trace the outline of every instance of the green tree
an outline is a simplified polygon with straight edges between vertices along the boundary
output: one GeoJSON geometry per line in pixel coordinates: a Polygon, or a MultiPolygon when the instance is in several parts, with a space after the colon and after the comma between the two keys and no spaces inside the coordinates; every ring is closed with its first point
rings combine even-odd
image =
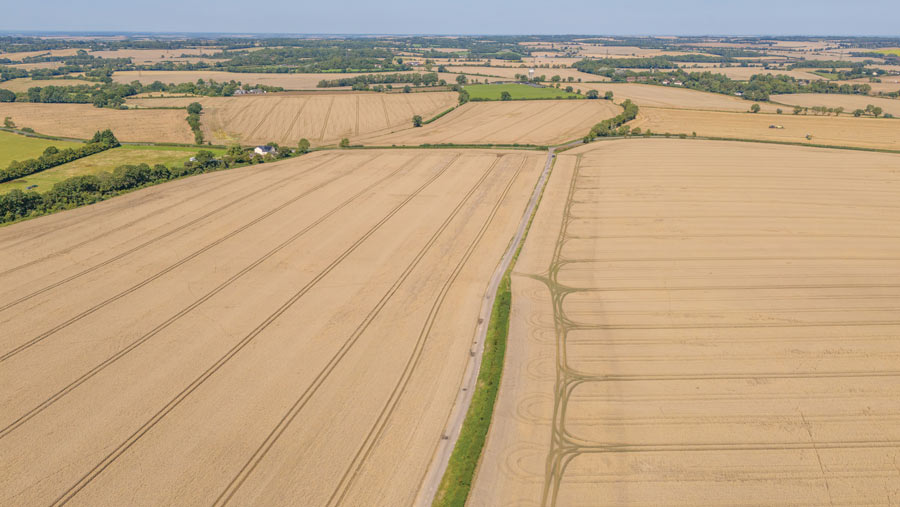
{"type": "Polygon", "coordinates": [[[606,93],[605,91],[604,98],[606,100],[613,100],[614,95],[612,91],[607,91],[606,93]]]}
{"type": "Polygon", "coordinates": [[[456,82],[461,85],[465,85],[467,82],[467,76],[461,74],[456,77],[456,82]]]}
{"type": "Polygon", "coordinates": [[[403,93],[411,93],[411,88],[409,85],[405,85],[403,89],[403,93]]]}
{"type": "Polygon", "coordinates": [[[853,114],[855,117],[859,117],[863,115],[866,112],[862,109],[858,109],[854,110],[853,114]]]}
{"type": "Polygon", "coordinates": [[[13,102],[17,99],[15,93],[9,90],[5,89],[0,89],[0,102],[13,102]]]}
{"type": "Polygon", "coordinates": [[[340,147],[343,148],[347,148],[350,146],[350,142],[348,138],[342,138],[339,144],[340,147]]]}
{"type": "Polygon", "coordinates": [[[882,114],[883,110],[881,107],[876,106],[874,107],[873,107],[871,112],[876,118],[882,114]]]}
{"type": "Polygon", "coordinates": [[[752,113],[758,113],[761,109],[760,105],[756,103],[753,103],[750,109],[751,114],[752,113]]]}
{"type": "Polygon", "coordinates": [[[795,115],[799,115],[801,111],[802,113],[803,108],[800,106],[794,106],[793,110],[793,114],[795,115]]]}
{"type": "Polygon", "coordinates": [[[198,102],[193,102],[188,105],[187,110],[189,114],[199,114],[202,110],[202,105],[198,102]]]}
{"type": "Polygon", "coordinates": [[[460,105],[464,104],[468,102],[470,97],[468,92],[464,89],[460,89],[459,92],[458,100],[460,105]]]}
{"type": "Polygon", "coordinates": [[[585,96],[589,99],[598,99],[599,95],[598,91],[594,90],[589,90],[585,96]]]}
{"type": "Polygon", "coordinates": [[[11,117],[7,116],[4,120],[4,126],[7,128],[15,128],[16,126],[11,117]]]}
{"type": "Polygon", "coordinates": [[[414,115],[412,118],[413,127],[421,127],[423,123],[423,118],[419,115],[414,115]]]}
{"type": "Polygon", "coordinates": [[[783,112],[784,111],[780,108],[779,107],[776,111],[777,114],[782,114],[783,112]]]}
{"type": "Polygon", "coordinates": [[[310,143],[308,139],[304,138],[300,139],[300,140],[298,144],[298,152],[302,154],[307,153],[309,152],[310,148],[310,143]]]}
{"type": "Polygon", "coordinates": [[[511,94],[507,91],[502,91],[500,96],[500,100],[503,101],[508,101],[512,99],[511,94]]]}

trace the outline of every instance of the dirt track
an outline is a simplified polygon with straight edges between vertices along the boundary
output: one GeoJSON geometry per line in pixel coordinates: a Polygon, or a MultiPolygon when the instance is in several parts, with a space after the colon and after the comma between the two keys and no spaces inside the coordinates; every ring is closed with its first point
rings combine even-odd
{"type": "Polygon", "coordinates": [[[560,155],[513,276],[513,304],[507,361],[490,435],[469,506],[725,505],[891,505],[900,501],[900,368],[900,240],[900,214],[896,201],[898,155],[705,141],[653,139],[600,142],[560,155]]]}
{"type": "Polygon", "coordinates": [[[0,434],[0,504],[34,505],[70,500],[75,505],[249,504],[392,505],[411,503],[456,395],[488,279],[513,233],[542,166],[544,154],[517,152],[400,151],[319,152],[299,159],[195,177],[129,194],[106,202],[0,229],[0,434]]]}

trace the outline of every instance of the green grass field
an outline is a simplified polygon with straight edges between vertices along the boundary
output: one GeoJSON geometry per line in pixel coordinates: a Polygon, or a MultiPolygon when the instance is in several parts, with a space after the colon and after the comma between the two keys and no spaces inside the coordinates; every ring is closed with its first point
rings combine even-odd
{"type": "Polygon", "coordinates": [[[878,50],[875,52],[887,55],[893,55],[900,56],[900,48],[887,48],[889,49],[884,49],[878,50]]]}
{"type": "Polygon", "coordinates": [[[469,94],[471,99],[478,100],[500,100],[502,92],[509,92],[513,100],[568,98],[571,97],[583,97],[576,93],[567,92],[563,89],[535,87],[523,84],[478,84],[476,85],[469,85],[464,87],[469,94]]]}
{"type": "MultiPolygon", "coordinates": [[[[181,165],[196,153],[200,149],[192,147],[141,146],[126,145],[105,151],[16,180],[0,184],[0,194],[16,189],[25,190],[28,186],[37,185],[34,191],[45,192],[51,189],[54,184],[70,177],[110,171],[121,165],[146,163],[150,165],[161,164],[169,166],[181,165]]],[[[225,150],[217,149],[209,149],[217,155],[222,155],[225,150]]]]}
{"type": "Polygon", "coordinates": [[[60,149],[78,147],[83,143],[63,141],[56,141],[30,137],[13,133],[0,131],[0,168],[5,169],[14,160],[22,161],[40,156],[47,147],[54,146],[60,149]]]}

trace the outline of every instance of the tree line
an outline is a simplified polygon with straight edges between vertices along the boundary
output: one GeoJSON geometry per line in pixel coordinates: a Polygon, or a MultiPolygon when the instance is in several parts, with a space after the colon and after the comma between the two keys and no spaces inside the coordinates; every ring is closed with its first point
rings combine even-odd
{"type": "Polygon", "coordinates": [[[20,162],[13,160],[5,170],[0,170],[0,183],[13,180],[39,172],[85,157],[120,146],[119,142],[110,130],[97,131],[92,139],[84,145],[76,148],[66,148],[61,150],[53,146],[47,147],[41,156],[20,162]]]}
{"type": "Polygon", "coordinates": [[[639,110],[638,106],[627,98],[622,104],[623,112],[616,116],[602,121],[593,126],[588,134],[584,139],[584,142],[589,142],[598,137],[607,137],[617,135],[624,135],[628,133],[630,129],[625,123],[635,119],[639,110]]]}

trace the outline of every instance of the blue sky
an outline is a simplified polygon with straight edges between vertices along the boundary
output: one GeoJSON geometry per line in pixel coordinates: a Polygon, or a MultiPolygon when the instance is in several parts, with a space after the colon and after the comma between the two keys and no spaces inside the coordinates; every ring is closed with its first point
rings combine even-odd
{"type": "Polygon", "coordinates": [[[757,35],[799,34],[872,35],[900,36],[900,1],[896,0],[777,0],[664,0],[620,1],[596,0],[566,2],[542,0],[459,0],[452,2],[428,2],[424,0],[215,0],[156,0],[152,2],[93,0],[88,3],[67,0],[13,1],[3,1],[0,30],[117,31],[262,33],[416,33],[443,34],[560,34],[671,35],[709,34],[757,35]]]}

